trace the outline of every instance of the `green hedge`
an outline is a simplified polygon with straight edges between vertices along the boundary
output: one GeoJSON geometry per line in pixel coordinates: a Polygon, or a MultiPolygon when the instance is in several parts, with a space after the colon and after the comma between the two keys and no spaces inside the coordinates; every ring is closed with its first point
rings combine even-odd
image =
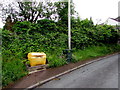
{"type": "MultiPolygon", "coordinates": [[[[36,23],[32,23],[27,21],[21,22],[17,22],[13,27],[13,33],[12,31],[4,30],[2,32],[2,45],[3,69],[3,86],[5,86],[11,82],[12,82],[18,79],[27,74],[27,72],[26,68],[24,64],[24,61],[27,61],[27,54],[30,52],[45,52],[47,55],[47,59],[50,66],[50,67],[54,67],[61,66],[67,63],[63,54],[62,55],[62,50],[67,49],[68,45],[67,46],[68,41],[68,37],[67,33],[68,29],[61,21],[57,22],[51,21],[52,20],[42,19],[44,20],[40,20],[36,23]]],[[[89,46],[93,45],[112,44],[116,43],[118,39],[118,32],[113,26],[105,25],[93,25],[93,24],[92,20],[88,20],[88,19],[80,21],[81,20],[75,20],[75,19],[71,22],[73,23],[72,28],[72,48],[75,50],[79,49],[83,49],[89,46]]]]}
{"type": "Polygon", "coordinates": [[[108,44],[112,44],[117,43],[118,39],[120,35],[118,33],[118,29],[115,29],[115,26],[107,25],[94,25],[92,21],[93,20],[90,20],[86,19],[81,21],[79,20],[75,20],[71,22],[75,24],[73,25],[72,26],[72,47],[75,48],[83,48],[87,47],[91,45],[95,45],[108,44]]]}

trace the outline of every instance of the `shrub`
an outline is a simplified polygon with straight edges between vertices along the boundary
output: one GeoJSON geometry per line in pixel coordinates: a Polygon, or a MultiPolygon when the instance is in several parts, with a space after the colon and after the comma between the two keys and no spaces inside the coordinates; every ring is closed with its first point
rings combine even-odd
{"type": "MultiPolygon", "coordinates": [[[[62,52],[62,50],[67,49],[68,38],[67,31],[68,31],[66,25],[62,24],[59,20],[59,22],[50,21],[52,20],[42,19],[44,20],[40,20],[36,23],[32,23],[27,21],[21,22],[17,22],[13,27],[13,32],[8,30],[3,30],[2,35],[2,41],[3,39],[2,47],[3,67],[3,78],[2,76],[3,82],[3,86],[4,86],[18,79],[27,74],[26,68],[23,62],[27,60],[27,54],[30,52],[45,52],[47,55],[48,62],[50,66],[50,67],[54,67],[61,66],[67,63],[64,57],[65,56],[61,54],[62,52]]],[[[115,46],[111,48],[110,46],[102,48],[96,47],[97,49],[100,53],[97,54],[97,52],[90,52],[92,51],[96,51],[95,48],[90,48],[84,52],[84,50],[92,45],[101,45],[107,44],[116,43],[118,38],[117,30],[112,27],[113,26],[106,25],[100,26],[102,25],[93,25],[93,22],[86,19],[87,20],[78,21],[80,20],[75,21],[73,20],[76,25],[73,25],[72,28],[72,48],[77,52],[73,54],[73,58],[72,61],[74,62],[84,59],[82,58],[86,59],[86,53],[87,53],[89,57],[94,57],[105,54],[109,52],[119,51],[120,46],[115,46]],[[84,49],[82,50],[78,51],[80,50],[78,49],[84,49]]]]}
{"type": "Polygon", "coordinates": [[[45,19],[41,20],[38,20],[37,22],[38,28],[39,26],[38,30],[40,30],[40,33],[44,34],[50,32],[56,32],[57,30],[57,26],[55,22],[51,20],[45,19]]]}
{"type": "Polygon", "coordinates": [[[13,29],[16,34],[21,34],[28,33],[31,28],[31,22],[26,21],[22,22],[18,21],[13,27],[12,29],[13,29]]]}
{"type": "Polygon", "coordinates": [[[78,20],[74,20],[73,23],[76,25],[72,25],[72,47],[75,48],[84,48],[89,46],[92,45],[108,44],[112,44],[115,43],[113,44],[117,43],[119,36],[118,31],[119,30],[114,28],[116,27],[109,25],[93,25],[93,24],[92,20],[84,19],[86,20],[82,20],[76,19],[78,20]]]}
{"type": "Polygon", "coordinates": [[[2,67],[2,85],[5,86],[10,83],[17,80],[18,79],[26,75],[28,73],[24,71],[26,71],[25,65],[24,67],[23,63],[21,63],[21,60],[17,59],[14,60],[6,62],[3,62],[2,67]]]}

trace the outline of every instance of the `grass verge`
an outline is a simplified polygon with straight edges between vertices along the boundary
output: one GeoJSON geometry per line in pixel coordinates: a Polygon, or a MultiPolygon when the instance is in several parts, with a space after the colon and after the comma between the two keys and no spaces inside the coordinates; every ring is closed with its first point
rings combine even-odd
{"type": "Polygon", "coordinates": [[[120,45],[116,44],[112,45],[110,45],[106,44],[108,45],[96,46],[92,46],[88,47],[83,50],[74,50],[72,57],[73,56],[72,62],[75,62],[88,59],[94,58],[100,56],[102,56],[116,52],[119,52],[120,50],[120,45]]]}

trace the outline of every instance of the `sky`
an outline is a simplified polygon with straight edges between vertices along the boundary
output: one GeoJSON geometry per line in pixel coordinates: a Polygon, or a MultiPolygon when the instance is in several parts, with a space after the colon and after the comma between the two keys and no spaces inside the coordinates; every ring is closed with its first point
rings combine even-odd
{"type": "Polygon", "coordinates": [[[89,20],[91,16],[95,24],[98,23],[98,24],[101,23],[105,22],[109,17],[112,18],[117,18],[118,16],[118,3],[120,0],[73,0],[73,1],[75,5],[75,9],[79,14],[80,18],[83,19],[88,18],[89,20]]]}
{"type": "Polygon", "coordinates": [[[0,17],[0,28],[3,28],[4,23],[3,25],[2,20],[2,19],[0,17]]]}
{"type": "MultiPolygon", "coordinates": [[[[118,17],[118,3],[120,0],[73,0],[73,1],[75,5],[75,10],[78,12],[81,19],[86,19],[87,17],[89,20],[91,16],[92,18],[94,23],[97,24],[105,22],[108,18],[114,18],[118,17]]],[[[2,21],[0,17],[0,28],[2,28],[4,24],[3,25],[2,21]]]]}

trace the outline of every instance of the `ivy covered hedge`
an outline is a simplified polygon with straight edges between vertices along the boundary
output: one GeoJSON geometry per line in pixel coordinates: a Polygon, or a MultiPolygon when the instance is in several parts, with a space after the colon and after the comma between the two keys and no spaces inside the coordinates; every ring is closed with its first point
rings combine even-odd
{"type": "MultiPolygon", "coordinates": [[[[61,66],[67,63],[64,57],[63,58],[62,50],[67,49],[68,37],[67,35],[68,29],[65,25],[60,22],[62,21],[56,22],[50,20],[44,19],[42,20],[38,20],[38,22],[37,23],[33,23],[26,21],[22,22],[18,22],[11,28],[13,29],[12,31],[6,30],[3,29],[2,34],[2,52],[3,62],[2,67],[3,79],[2,77],[3,82],[3,86],[5,86],[10,83],[18,79],[27,74],[27,72],[24,62],[27,61],[27,54],[30,52],[45,52],[47,55],[48,62],[50,66],[50,67],[54,67],[61,66]]],[[[81,49],[85,48],[92,45],[111,44],[116,44],[119,36],[117,32],[119,31],[113,28],[113,26],[105,25],[93,25],[93,24],[92,20],[85,19],[87,20],[72,19],[72,47],[74,50],[81,49]]]]}
{"type": "Polygon", "coordinates": [[[75,19],[71,22],[73,23],[72,26],[72,47],[75,48],[84,48],[91,45],[95,45],[106,44],[112,44],[117,43],[119,37],[118,30],[119,29],[115,29],[115,26],[107,25],[94,25],[91,19],[90,20],[86,19],[81,21],[78,19],[75,20],[75,19]]]}

